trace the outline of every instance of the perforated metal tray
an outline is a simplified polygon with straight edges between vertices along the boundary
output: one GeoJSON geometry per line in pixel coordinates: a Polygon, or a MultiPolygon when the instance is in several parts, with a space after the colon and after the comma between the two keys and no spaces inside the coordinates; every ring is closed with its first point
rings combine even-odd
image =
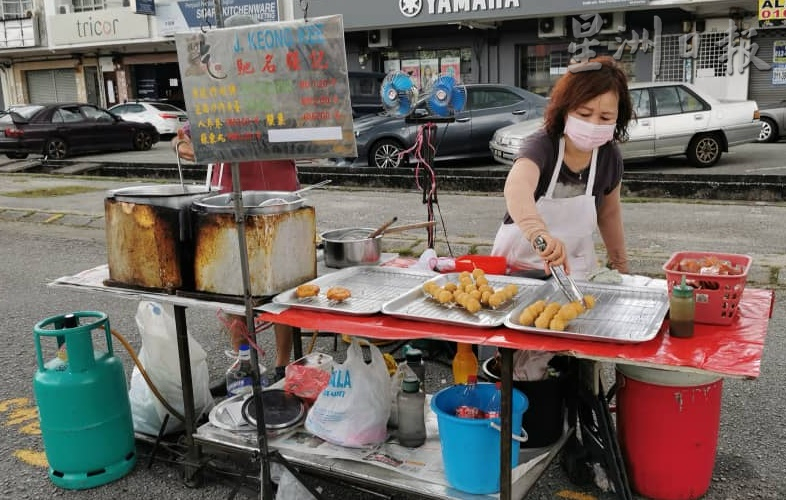
{"type": "Polygon", "coordinates": [[[521,325],[519,317],[526,307],[536,301],[541,299],[551,302],[567,303],[567,299],[553,280],[549,281],[511,311],[504,323],[507,327],[528,332],[568,338],[623,343],[645,342],[655,337],[659,331],[669,306],[667,292],[661,289],[576,282],[582,294],[594,295],[596,301],[595,307],[586,311],[569,322],[566,331],[556,331],[521,325]]]}
{"type": "MultiPolygon", "coordinates": [[[[543,281],[525,278],[497,275],[487,275],[488,283],[496,289],[501,288],[508,284],[518,285],[518,291],[514,298],[496,309],[484,308],[474,314],[468,312],[462,307],[456,305],[448,306],[440,304],[424,292],[422,283],[401,296],[383,305],[382,313],[407,319],[451,324],[474,327],[487,328],[501,326],[504,322],[505,318],[516,305],[530,295],[534,289],[541,287],[544,283],[543,281]]],[[[435,277],[430,280],[442,286],[448,282],[459,283],[459,273],[450,273],[435,277]]]]}
{"type": "Polygon", "coordinates": [[[295,293],[296,287],[281,293],[273,298],[274,303],[298,308],[354,315],[369,315],[379,313],[384,303],[393,299],[415,286],[419,286],[435,276],[433,272],[400,268],[375,266],[355,266],[329,273],[308,282],[320,286],[320,295],[300,300],[295,293]],[[352,296],[343,302],[330,301],[324,296],[327,289],[334,286],[339,286],[350,289],[352,296]]]}

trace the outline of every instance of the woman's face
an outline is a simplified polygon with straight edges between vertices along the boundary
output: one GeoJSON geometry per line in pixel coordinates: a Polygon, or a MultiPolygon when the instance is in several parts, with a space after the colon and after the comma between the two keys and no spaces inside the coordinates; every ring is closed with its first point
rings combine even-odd
{"type": "Polygon", "coordinates": [[[608,91],[580,105],[567,113],[578,119],[598,125],[606,125],[616,123],[619,109],[619,97],[615,91],[608,91]]]}

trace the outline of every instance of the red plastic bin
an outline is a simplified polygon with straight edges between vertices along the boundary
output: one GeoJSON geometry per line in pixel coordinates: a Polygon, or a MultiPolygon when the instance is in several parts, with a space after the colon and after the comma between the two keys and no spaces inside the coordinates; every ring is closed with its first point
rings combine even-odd
{"type": "Polygon", "coordinates": [[[688,284],[694,287],[695,309],[695,322],[708,324],[723,325],[728,325],[732,323],[738,312],[738,305],[745,287],[752,260],[750,256],[739,254],[729,254],[710,252],[685,251],[674,253],[664,266],[669,294],[674,285],[680,284],[684,274],[688,284]],[[706,257],[713,257],[723,261],[727,261],[733,266],[742,270],[742,274],[730,275],[703,274],[679,271],[680,262],[684,259],[694,259],[699,260],[706,257]]]}

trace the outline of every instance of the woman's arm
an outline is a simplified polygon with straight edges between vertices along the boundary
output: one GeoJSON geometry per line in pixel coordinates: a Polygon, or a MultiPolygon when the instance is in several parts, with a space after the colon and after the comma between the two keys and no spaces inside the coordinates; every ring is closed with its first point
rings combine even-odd
{"type": "Polygon", "coordinates": [[[189,137],[185,133],[185,132],[182,128],[178,130],[177,135],[171,141],[172,146],[179,158],[191,161],[195,161],[195,157],[192,143],[189,137]]]}
{"type": "Polygon", "coordinates": [[[608,263],[611,268],[627,274],[629,272],[622,217],[621,200],[621,184],[618,184],[614,190],[604,197],[598,211],[598,225],[600,233],[607,251],[608,263]]]}

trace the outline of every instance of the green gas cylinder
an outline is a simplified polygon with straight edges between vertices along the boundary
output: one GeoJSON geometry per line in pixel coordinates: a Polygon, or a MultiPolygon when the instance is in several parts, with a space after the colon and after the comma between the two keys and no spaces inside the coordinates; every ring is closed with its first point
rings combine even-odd
{"type": "Polygon", "coordinates": [[[82,311],[46,319],[34,325],[34,337],[38,367],[34,377],[33,387],[39,413],[40,425],[51,481],[57,486],[68,489],[87,489],[111,482],[124,476],[133,469],[136,459],[133,425],[126,379],[122,363],[113,353],[110,328],[107,316],[102,312],[82,311]],[[53,342],[55,338],[60,349],[56,357],[44,363],[41,340],[53,342]],[[94,351],[93,335],[95,331],[105,334],[107,351],[94,351]]]}

